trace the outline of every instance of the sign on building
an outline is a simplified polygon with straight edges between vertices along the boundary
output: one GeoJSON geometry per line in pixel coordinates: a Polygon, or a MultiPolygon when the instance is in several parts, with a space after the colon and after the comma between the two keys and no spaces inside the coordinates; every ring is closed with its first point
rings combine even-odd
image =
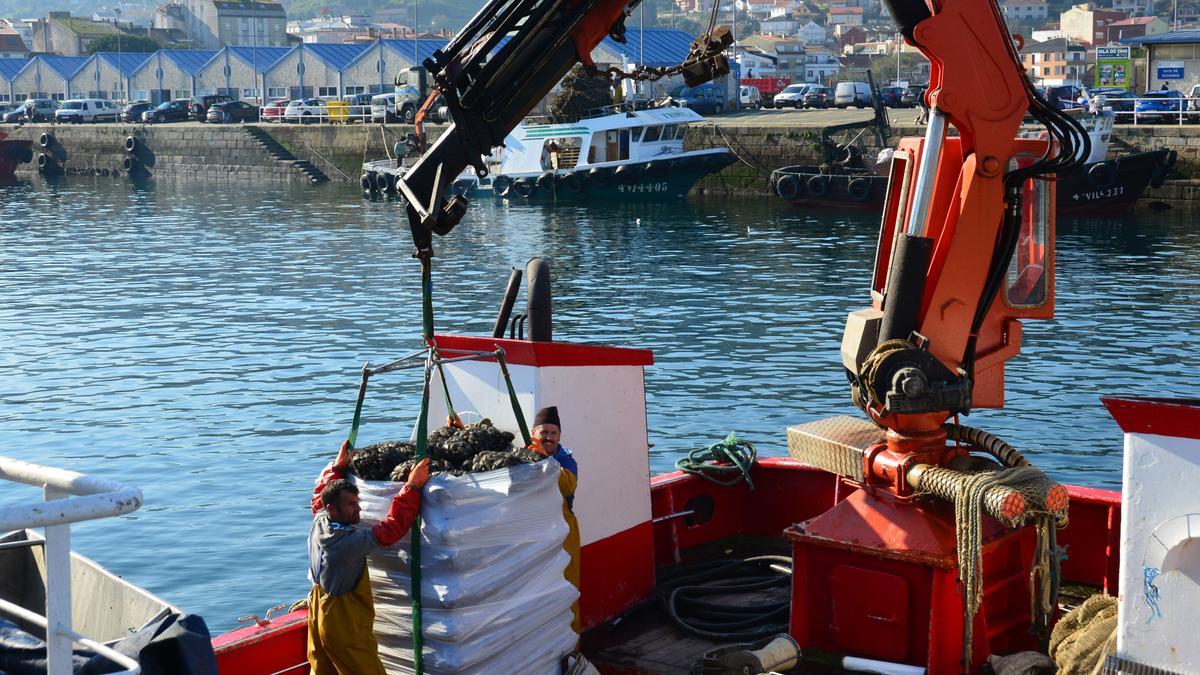
{"type": "Polygon", "coordinates": [[[1129,88],[1131,86],[1130,77],[1132,67],[1130,55],[1130,47],[1097,47],[1096,84],[1099,87],[1129,88]]]}
{"type": "Polygon", "coordinates": [[[1185,65],[1185,61],[1156,61],[1156,67],[1157,79],[1162,80],[1180,80],[1184,78],[1185,65]]]}

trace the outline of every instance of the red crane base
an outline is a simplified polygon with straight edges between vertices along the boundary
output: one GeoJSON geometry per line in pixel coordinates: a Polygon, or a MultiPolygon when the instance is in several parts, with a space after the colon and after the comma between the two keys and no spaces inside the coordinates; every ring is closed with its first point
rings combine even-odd
{"type": "MultiPolygon", "coordinates": [[[[925,667],[931,675],[962,673],[963,606],[957,580],[958,571],[953,506],[943,502],[902,500],[885,493],[859,490],[820,516],[788,528],[784,535],[793,542],[794,573],[790,633],[802,647],[925,667]]],[[[969,672],[977,672],[989,654],[1005,654],[1036,648],[1036,641],[1030,633],[1031,612],[1028,583],[1036,536],[1031,527],[1009,531],[985,515],[982,551],[983,601],[974,623],[973,651],[969,672]]]]}

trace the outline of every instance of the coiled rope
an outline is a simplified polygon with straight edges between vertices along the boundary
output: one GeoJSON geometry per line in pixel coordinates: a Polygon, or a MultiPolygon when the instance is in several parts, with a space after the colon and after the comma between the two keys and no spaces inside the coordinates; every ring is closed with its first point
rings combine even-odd
{"type": "MultiPolygon", "coordinates": [[[[1018,527],[1030,521],[1036,524],[1037,542],[1031,572],[1031,612],[1035,629],[1044,639],[1048,636],[1049,624],[1057,599],[1060,555],[1055,540],[1055,529],[1066,525],[1066,503],[1053,508],[1046,505],[1048,492],[1057,485],[1013,447],[992,434],[965,426],[947,424],[946,429],[949,438],[968,445],[972,450],[987,452],[1003,462],[1007,468],[997,471],[982,471],[965,475],[954,471],[955,476],[937,476],[942,479],[953,478],[953,486],[958,562],[958,578],[963,596],[963,668],[969,668],[972,654],[974,619],[982,602],[982,558],[983,532],[982,515],[988,510],[985,503],[989,489],[999,486],[1007,487],[1023,496],[1028,507],[1005,526],[1018,527]]],[[[921,493],[932,494],[936,492],[922,484],[921,493]]],[[[937,489],[937,493],[945,494],[945,489],[937,489]]]]}
{"type": "Polygon", "coordinates": [[[740,560],[723,560],[678,566],[660,575],[657,585],[660,599],[670,619],[682,630],[700,636],[723,641],[738,641],[751,640],[787,631],[790,612],[790,594],[784,593],[782,598],[775,601],[763,602],[756,593],[772,588],[788,588],[791,580],[791,558],[786,556],[759,556],[740,560]],[[747,598],[740,604],[727,599],[721,602],[705,599],[711,596],[729,596],[740,593],[755,593],[754,599],[747,598]]]}
{"type": "Polygon", "coordinates": [[[675,463],[676,468],[685,473],[698,476],[722,486],[731,486],[742,480],[746,482],[750,489],[754,491],[754,484],[749,472],[756,459],[756,450],[753,444],[737,437],[736,433],[731,432],[724,440],[702,449],[694,449],[675,463]]]}

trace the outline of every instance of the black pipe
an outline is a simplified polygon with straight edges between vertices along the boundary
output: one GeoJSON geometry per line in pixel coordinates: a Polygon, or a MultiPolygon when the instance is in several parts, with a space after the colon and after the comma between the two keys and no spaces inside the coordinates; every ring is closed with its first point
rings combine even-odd
{"type": "Polygon", "coordinates": [[[933,238],[902,234],[898,238],[891,259],[879,338],[879,344],[895,339],[907,340],[918,327],[919,313],[931,254],[934,242],[933,238]]]}
{"type": "Polygon", "coordinates": [[[527,312],[529,319],[529,341],[543,341],[548,342],[552,341],[552,307],[550,270],[549,263],[542,258],[534,257],[527,264],[525,273],[527,278],[527,312]]]}
{"type": "Polygon", "coordinates": [[[519,287],[522,276],[522,271],[514,267],[511,271],[507,286],[498,315],[495,321],[492,334],[493,338],[503,338],[504,330],[508,322],[519,291],[519,287]]]}

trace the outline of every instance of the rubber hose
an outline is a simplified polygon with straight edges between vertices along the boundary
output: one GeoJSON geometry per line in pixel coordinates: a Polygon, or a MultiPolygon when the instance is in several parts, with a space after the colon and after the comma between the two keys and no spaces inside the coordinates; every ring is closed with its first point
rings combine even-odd
{"type": "Polygon", "coordinates": [[[704,600],[703,596],[748,593],[790,584],[790,574],[776,572],[769,567],[773,563],[791,564],[791,558],[784,556],[760,556],[743,560],[725,560],[681,566],[661,575],[659,581],[659,596],[670,619],[684,632],[719,640],[750,640],[786,631],[790,613],[790,597],[777,602],[748,605],[731,604],[704,600]]]}
{"type": "Polygon", "coordinates": [[[1031,463],[1016,448],[997,436],[983,430],[958,424],[949,423],[944,426],[948,439],[966,444],[974,449],[982,450],[990,454],[998,460],[1006,467],[1027,466],[1031,463]]]}

